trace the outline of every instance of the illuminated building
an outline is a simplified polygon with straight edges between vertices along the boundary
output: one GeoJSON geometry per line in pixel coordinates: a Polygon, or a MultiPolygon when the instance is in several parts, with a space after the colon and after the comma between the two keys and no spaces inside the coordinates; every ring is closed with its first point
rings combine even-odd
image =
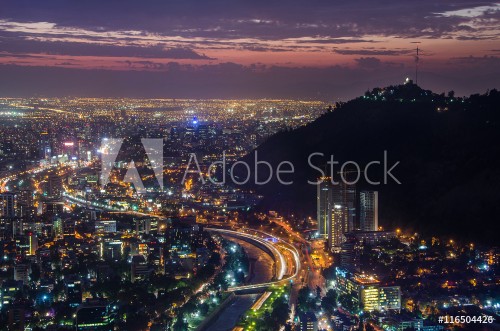
{"type": "Polygon", "coordinates": [[[62,176],[54,173],[50,175],[49,175],[47,187],[47,195],[51,197],[60,197],[62,193],[63,187],[63,180],[62,176]]]}
{"type": "Polygon", "coordinates": [[[100,258],[106,260],[120,260],[122,256],[123,250],[123,244],[121,240],[106,238],[100,243],[100,258]]]}
{"type": "Polygon", "coordinates": [[[390,286],[386,287],[379,287],[379,305],[383,308],[389,310],[394,309],[392,310],[397,310],[401,309],[401,290],[399,286],[390,286]]]}
{"type": "Polygon", "coordinates": [[[340,205],[334,205],[330,213],[330,221],[328,231],[328,246],[330,249],[339,248],[345,240],[345,236],[344,235],[347,229],[347,219],[345,216],[348,212],[348,208],[340,205]]]}
{"type": "Polygon", "coordinates": [[[21,291],[23,285],[21,281],[17,281],[10,279],[11,280],[7,280],[3,281],[1,289],[0,298],[0,308],[2,308],[11,304],[15,299],[18,292],[21,291]]]}
{"type": "Polygon", "coordinates": [[[62,236],[63,234],[63,222],[61,218],[57,217],[52,221],[52,230],[53,234],[55,237],[62,236]]]}
{"type": "Polygon", "coordinates": [[[379,281],[374,275],[362,274],[354,274],[337,267],[336,272],[337,277],[336,286],[337,291],[341,294],[346,295],[352,300],[353,304],[352,311],[357,314],[357,308],[358,308],[364,311],[385,310],[401,310],[401,291],[399,286],[382,286],[379,281]]]}
{"type": "Polygon", "coordinates": [[[152,228],[152,222],[155,222],[155,220],[152,220],[148,218],[144,219],[136,219],[134,220],[135,224],[135,228],[136,234],[140,234],[145,233],[143,234],[148,234],[151,232],[152,228]]]}
{"type": "Polygon", "coordinates": [[[347,240],[341,244],[340,259],[340,265],[343,269],[351,271],[355,271],[360,272],[360,257],[363,246],[359,244],[356,240],[351,237],[347,237],[347,240]]]}
{"type": "Polygon", "coordinates": [[[355,185],[346,184],[342,179],[339,183],[333,186],[332,200],[333,206],[338,205],[344,207],[346,211],[343,216],[344,232],[348,232],[353,231],[355,226],[356,212],[356,190],[355,185]]]}
{"type": "Polygon", "coordinates": [[[18,264],[14,266],[14,280],[22,282],[24,285],[28,285],[29,281],[30,268],[28,264],[18,264]]]}
{"type": "Polygon", "coordinates": [[[137,281],[144,280],[148,278],[150,271],[149,267],[143,255],[136,255],[132,257],[131,268],[131,282],[133,283],[137,281]]]}
{"type": "Polygon", "coordinates": [[[331,223],[332,197],[332,192],[333,188],[330,182],[329,178],[322,178],[322,180],[317,186],[317,212],[318,232],[318,236],[322,238],[327,238],[329,231],[329,226],[331,223]]]}
{"type": "Polygon", "coordinates": [[[48,202],[43,202],[42,207],[44,213],[46,213],[56,215],[62,214],[63,210],[64,204],[65,203],[57,201],[51,202],[53,201],[46,201],[48,202]]]}
{"type": "Polygon", "coordinates": [[[29,234],[28,232],[29,246],[29,255],[35,255],[37,250],[38,250],[38,238],[36,234],[37,233],[31,232],[29,234]]]}
{"type": "Polygon", "coordinates": [[[82,307],[77,310],[76,315],[76,320],[75,322],[77,331],[93,330],[94,331],[113,331],[113,320],[110,315],[109,309],[105,306],[94,306],[92,307],[82,307]]]}
{"type": "Polygon", "coordinates": [[[24,217],[25,216],[33,216],[33,206],[34,208],[33,192],[30,190],[21,190],[17,195],[17,201],[16,205],[17,211],[18,216],[24,217]]]}
{"type": "Polygon", "coordinates": [[[10,192],[0,193],[0,217],[7,218],[11,218],[15,217],[15,203],[16,195],[10,192]]]}
{"type": "Polygon", "coordinates": [[[69,305],[71,307],[76,307],[82,303],[82,291],[81,284],[80,280],[73,280],[69,279],[71,280],[65,280],[65,289],[66,301],[69,305]]]}
{"type": "Polygon", "coordinates": [[[360,229],[363,231],[378,231],[378,191],[360,191],[360,229]]]}
{"type": "Polygon", "coordinates": [[[116,221],[114,220],[101,220],[95,222],[95,229],[96,233],[115,233],[116,231],[116,221]]]}
{"type": "Polygon", "coordinates": [[[396,237],[395,232],[389,231],[354,231],[347,234],[346,235],[347,238],[351,238],[359,243],[362,243],[370,245],[376,245],[382,242],[388,241],[396,237]]]}

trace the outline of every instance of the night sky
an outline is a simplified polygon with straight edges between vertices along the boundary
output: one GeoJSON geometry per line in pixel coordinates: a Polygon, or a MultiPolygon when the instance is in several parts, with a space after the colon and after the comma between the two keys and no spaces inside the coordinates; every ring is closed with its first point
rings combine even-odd
{"type": "Polygon", "coordinates": [[[500,4],[494,1],[402,0],[299,1],[295,0],[278,1],[192,0],[163,1],[93,0],[78,1],[24,0],[0,1],[0,96],[96,96],[210,98],[283,97],[334,100],[345,100],[363,93],[369,88],[400,83],[407,77],[413,78],[415,74],[415,48],[421,48],[419,85],[437,92],[453,90],[459,95],[481,92],[500,86],[500,4]]]}

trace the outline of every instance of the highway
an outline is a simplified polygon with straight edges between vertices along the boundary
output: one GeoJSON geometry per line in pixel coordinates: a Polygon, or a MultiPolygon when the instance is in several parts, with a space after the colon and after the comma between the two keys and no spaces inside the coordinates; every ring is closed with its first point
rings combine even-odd
{"type": "Polygon", "coordinates": [[[299,254],[295,247],[269,234],[262,232],[262,237],[242,232],[230,230],[214,228],[207,228],[207,231],[211,231],[235,237],[245,238],[258,243],[271,251],[276,261],[277,270],[276,275],[276,280],[262,283],[229,287],[228,290],[233,292],[237,291],[254,290],[259,290],[268,288],[269,286],[278,285],[282,285],[293,280],[298,276],[301,265],[299,254]],[[285,277],[288,271],[286,259],[281,249],[287,250],[293,257],[295,266],[292,274],[285,277]],[[274,238],[277,240],[276,244],[264,239],[267,238],[274,238]],[[283,245],[278,250],[277,245],[279,243],[283,245]]]}

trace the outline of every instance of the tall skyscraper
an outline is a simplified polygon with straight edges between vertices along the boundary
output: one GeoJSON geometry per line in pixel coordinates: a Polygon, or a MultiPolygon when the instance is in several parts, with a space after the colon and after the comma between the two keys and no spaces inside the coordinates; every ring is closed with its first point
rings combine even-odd
{"type": "Polygon", "coordinates": [[[49,175],[47,187],[47,194],[51,197],[60,197],[62,193],[63,189],[63,180],[62,176],[55,173],[49,175]]]}
{"type": "Polygon", "coordinates": [[[378,191],[360,191],[360,229],[363,231],[378,231],[378,191]]]}
{"type": "Polygon", "coordinates": [[[22,190],[18,192],[17,197],[17,202],[16,206],[17,210],[17,215],[21,217],[24,217],[33,213],[34,202],[33,197],[33,191],[29,190],[22,190]]]}
{"type": "Polygon", "coordinates": [[[329,179],[330,178],[322,178],[323,181],[317,185],[317,211],[318,233],[319,237],[323,238],[327,238],[331,222],[332,201],[332,197],[333,187],[329,179]]]}
{"type": "Polygon", "coordinates": [[[38,250],[38,239],[36,233],[32,232],[29,232],[28,234],[29,246],[29,255],[35,255],[37,250],[38,250]]]}
{"type": "Polygon", "coordinates": [[[344,235],[347,231],[348,225],[348,219],[346,216],[348,212],[348,208],[341,205],[335,204],[332,209],[330,213],[330,219],[328,235],[328,246],[330,250],[334,248],[340,248],[341,244],[346,240],[344,235]]]}
{"type": "Polygon", "coordinates": [[[356,189],[355,185],[346,184],[344,181],[340,181],[339,183],[333,186],[333,193],[332,197],[333,201],[333,206],[339,205],[347,209],[345,214],[343,222],[347,224],[346,228],[343,231],[348,232],[355,230],[356,208],[356,189]]]}

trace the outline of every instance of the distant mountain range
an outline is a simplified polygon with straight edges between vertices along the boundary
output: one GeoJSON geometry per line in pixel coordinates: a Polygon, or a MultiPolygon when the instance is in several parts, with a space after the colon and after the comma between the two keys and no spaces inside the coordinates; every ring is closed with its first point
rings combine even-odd
{"type": "MultiPolygon", "coordinates": [[[[325,157],[316,156],[312,159],[315,165],[326,169],[325,164],[332,153],[338,162],[355,161],[362,166],[373,160],[383,161],[384,150],[388,153],[389,167],[399,161],[392,173],[402,184],[391,181],[386,185],[371,185],[363,180],[358,185],[358,190],[371,189],[379,191],[380,209],[380,225],[390,228],[400,227],[429,235],[450,235],[453,239],[498,244],[500,213],[500,92],[494,90],[464,98],[455,97],[453,91],[446,94],[435,94],[410,82],[404,85],[376,88],[349,102],[336,105],[315,121],[298,129],[281,132],[271,137],[256,149],[259,160],[270,162],[275,170],[279,163],[286,160],[294,164],[295,170],[293,175],[281,176],[293,181],[293,185],[280,185],[275,178],[268,185],[256,186],[256,191],[266,196],[259,207],[265,210],[277,210],[283,213],[316,217],[316,186],[307,184],[307,180],[315,180],[321,174],[307,163],[309,155],[315,152],[324,153],[325,157]]],[[[374,165],[371,169],[375,181],[382,177],[382,167],[374,165]]],[[[254,161],[254,152],[243,158],[251,165],[254,161]]],[[[259,167],[259,178],[266,178],[265,167],[259,167]]]]}

